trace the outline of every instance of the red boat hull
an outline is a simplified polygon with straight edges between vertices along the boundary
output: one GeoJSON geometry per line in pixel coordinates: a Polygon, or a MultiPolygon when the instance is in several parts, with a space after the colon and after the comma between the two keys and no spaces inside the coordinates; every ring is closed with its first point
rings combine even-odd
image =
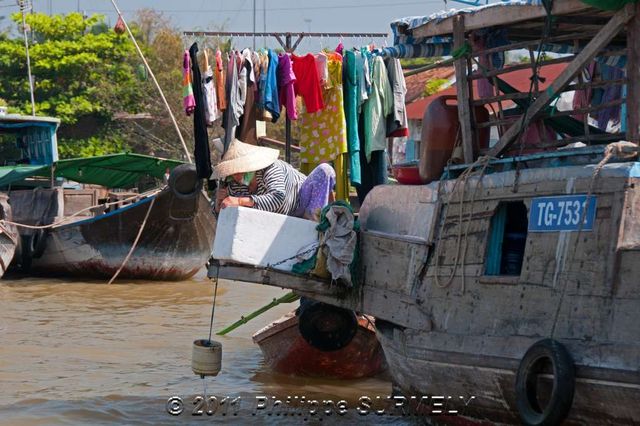
{"type": "Polygon", "coordinates": [[[383,351],[376,337],[375,330],[370,320],[363,316],[358,317],[359,328],[352,341],[345,347],[337,351],[323,352],[309,345],[298,331],[298,317],[291,313],[255,333],[253,339],[261,348],[267,365],[274,371],[284,374],[342,379],[354,379],[371,376],[382,372],[386,367],[383,351]]]}

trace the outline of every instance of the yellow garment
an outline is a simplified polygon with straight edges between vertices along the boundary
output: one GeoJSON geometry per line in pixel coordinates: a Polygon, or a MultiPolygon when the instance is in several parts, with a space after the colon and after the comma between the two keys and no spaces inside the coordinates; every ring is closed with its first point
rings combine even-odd
{"type": "Polygon", "coordinates": [[[333,161],[342,154],[347,152],[346,125],[343,102],[342,77],[342,61],[340,55],[329,55],[328,64],[328,79],[326,85],[323,89],[324,109],[313,113],[302,112],[299,119],[300,127],[300,160],[302,164],[308,163],[317,164],[333,161]]]}

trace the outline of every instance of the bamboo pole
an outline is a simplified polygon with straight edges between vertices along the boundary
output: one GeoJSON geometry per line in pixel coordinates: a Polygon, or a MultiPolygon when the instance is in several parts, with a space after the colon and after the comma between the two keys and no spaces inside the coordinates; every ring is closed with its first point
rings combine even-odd
{"type": "Polygon", "coordinates": [[[257,310],[253,312],[246,316],[242,316],[240,320],[237,321],[231,325],[216,333],[218,335],[225,335],[230,332],[260,315],[265,312],[278,305],[282,303],[292,303],[300,298],[292,292],[290,292],[280,298],[276,299],[274,297],[273,301],[257,310]]]}
{"type": "Polygon", "coordinates": [[[147,61],[136,40],[115,1],[116,0],[111,0],[112,3],[119,17],[122,21],[136,49],[152,79],[163,101],[172,121],[176,131],[180,140],[189,163],[193,163],[187,147],[176,120],[163,92],[152,70],[147,61]]]}

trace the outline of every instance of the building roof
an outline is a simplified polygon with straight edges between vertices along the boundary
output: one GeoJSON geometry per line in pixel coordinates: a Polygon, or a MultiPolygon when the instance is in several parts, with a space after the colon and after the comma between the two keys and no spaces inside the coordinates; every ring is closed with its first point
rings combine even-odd
{"type": "Polygon", "coordinates": [[[407,91],[405,98],[405,102],[408,103],[412,102],[422,96],[427,82],[434,79],[449,79],[453,77],[455,73],[455,70],[453,66],[436,68],[405,77],[405,80],[407,91]]]}
{"type": "MultiPolygon", "coordinates": [[[[419,99],[406,105],[407,113],[407,118],[411,120],[422,120],[424,113],[429,105],[435,98],[445,95],[456,95],[456,87],[455,84],[446,89],[428,97],[419,99]]],[[[517,90],[524,93],[528,92],[531,84],[532,70],[527,68],[500,75],[499,77],[517,90]]],[[[541,67],[539,71],[540,80],[539,85],[540,90],[546,89],[568,65],[565,62],[558,64],[554,64],[541,67]]],[[[511,101],[502,101],[502,109],[511,108],[515,104],[511,101]]],[[[473,87],[474,93],[477,93],[477,84],[479,80],[473,80],[473,87]]],[[[494,110],[498,111],[498,103],[491,104],[494,110]]]]}

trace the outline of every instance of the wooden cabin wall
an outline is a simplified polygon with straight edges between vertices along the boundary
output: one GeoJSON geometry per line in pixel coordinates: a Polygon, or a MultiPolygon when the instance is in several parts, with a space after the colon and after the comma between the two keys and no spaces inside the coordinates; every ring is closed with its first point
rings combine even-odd
{"type": "MultiPolygon", "coordinates": [[[[522,200],[529,211],[532,197],[573,191],[562,181],[521,185],[515,194],[508,188],[482,190],[482,199],[470,203],[472,191],[467,190],[464,214],[473,217],[467,232],[466,222],[459,224],[457,196],[453,198],[440,240],[436,240],[424,279],[414,290],[418,299],[423,301],[422,309],[430,314],[434,334],[428,339],[446,339],[441,344],[446,346],[462,344],[455,336],[464,336],[464,344],[477,345],[485,355],[520,357],[532,342],[543,337],[553,337],[564,342],[571,348],[581,347],[579,363],[590,365],[616,365],[632,368],[632,362],[640,361],[638,347],[624,346],[627,341],[640,342],[640,329],[627,323],[637,314],[638,298],[637,283],[631,292],[632,285],[625,277],[619,286],[626,291],[616,292],[614,288],[619,229],[626,196],[624,178],[602,180],[596,183],[594,193],[598,197],[594,231],[572,232],[528,233],[521,276],[485,276],[484,272],[491,216],[500,202],[522,200]],[[443,286],[453,267],[459,231],[463,232],[462,248],[467,245],[464,271],[466,278],[463,293],[461,261],[450,285],[441,289],[434,280],[437,273],[443,286]],[[607,349],[611,341],[621,342],[622,353],[614,353],[607,349]],[[512,342],[513,335],[523,337],[518,345],[512,342]],[[441,266],[436,270],[435,263],[439,250],[441,266]],[[616,330],[625,330],[624,335],[616,330]]],[[[588,192],[589,180],[575,182],[575,193],[588,192]]],[[[633,265],[631,258],[623,260],[624,268],[635,268],[633,276],[638,276],[640,266],[633,265]]]]}

